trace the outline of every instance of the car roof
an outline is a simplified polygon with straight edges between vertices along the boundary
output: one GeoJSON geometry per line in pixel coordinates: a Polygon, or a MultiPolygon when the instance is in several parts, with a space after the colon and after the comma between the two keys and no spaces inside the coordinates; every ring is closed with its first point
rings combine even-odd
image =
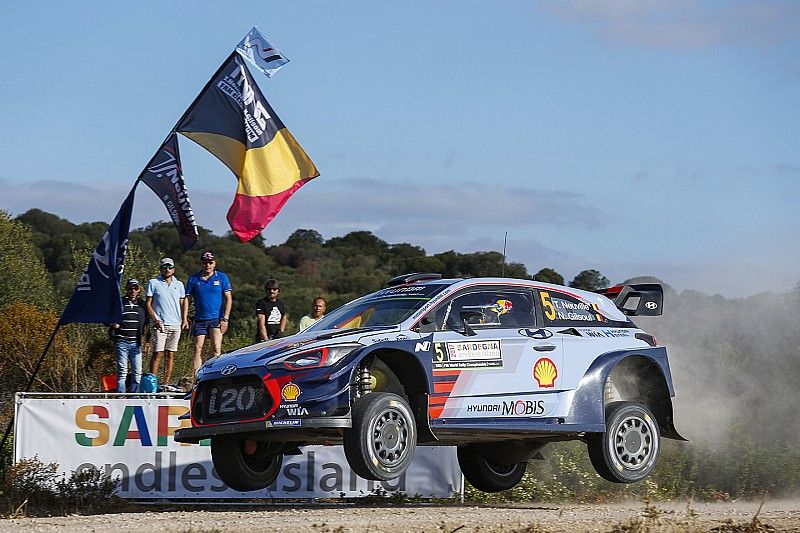
{"type": "Polygon", "coordinates": [[[601,294],[585,290],[533,280],[526,280],[513,278],[495,277],[476,277],[469,278],[433,279],[414,282],[398,286],[402,287],[420,285],[449,285],[450,289],[438,293],[432,298],[436,300],[448,297],[457,291],[463,288],[486,286],[495,288],[500,287],[523,287],[533,289],[542,289],[572,296],[588,303],[597,305],[598,310],[608,317],[616,320],[627,321],[627,319],[611,300],[601,294]]]}
{"type": "Polygon", "coordinates": [[[533,280],[526,280],[514,278],[494,277],[474,277],[472,278],[454,278],[446,279],[426,280],[409,283],[402,286],[421,285],[453,285],[459,288],[479,285],[504,286],[524,286],[532,288],[553,290],[577,296],[583,299],[593,299],[597,296],[602,296],[597,293],[580,289],[533,280]]]}

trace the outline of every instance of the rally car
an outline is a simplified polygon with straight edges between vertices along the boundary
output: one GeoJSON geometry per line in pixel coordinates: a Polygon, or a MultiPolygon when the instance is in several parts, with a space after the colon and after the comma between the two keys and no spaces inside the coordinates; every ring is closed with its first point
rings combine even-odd
{"type": "Polygon", "coordinates": [[[210,359],[199,371],[190,406],[191,427],[176,431],[175,441],[192,443],[210,437],[213,464],[221,479],[235,490],[248,491],[266,488],[278,477],[284,455],[299,454],[299,447],[310,444],[342,444],[351,469],[363,479],[386,480],[398,477],[408,468],[417,445],[455,445],[460,466],[467,480],[478,489],[491,492],[509,489],[521,480],[527,465],[550,442],[580,439],[587,443],[590,460],[599,474],[610,481],[625,483],[640,481],[651,473],[659,456],[661,436],[683,440],[674,427],[671,398],[674,394],[666,350],[628,318],[637,315],[661,315],[663,288],[656,283],[618,286],[596,293],[534,281],[499,278],[443,279],[437,274],[411,274],[394,278],[384,289],[355,300],[331,312],[303,333],[254,345],[210,359]]]}

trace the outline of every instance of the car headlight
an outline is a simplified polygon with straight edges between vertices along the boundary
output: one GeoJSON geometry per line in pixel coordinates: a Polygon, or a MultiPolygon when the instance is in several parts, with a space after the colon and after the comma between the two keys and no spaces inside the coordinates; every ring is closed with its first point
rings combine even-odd
{"type": "Polygon", "coordinates": [[[296,353],[271,361],[271,364],[282,364],[287,370],[297,370],[310,369],[324,367],[333,365],[355,350],[363,346],[359,344],[348,344],[325,347],[315,348],[296,353]]]}

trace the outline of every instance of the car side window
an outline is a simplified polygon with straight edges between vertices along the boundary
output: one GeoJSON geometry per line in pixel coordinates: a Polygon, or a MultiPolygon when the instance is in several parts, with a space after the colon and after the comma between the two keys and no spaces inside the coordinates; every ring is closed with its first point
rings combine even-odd
{"type": "Polygon", "coordinates": [[[586,303],[574,297],[558,291],[539,290],[539,297],[545,326],[589,326],[608,325],[608,320],[591,304],[586,303]]]}
{"type": "Polygon", "coordinates": [[[486,290],[467,293],[456,297],[440,307],[435,313],[437,330],[454,330],[459,331],[463,329],[461,313],[466,311],[474,314],[468,318],[468,322],[474,329],[491,328],[507,328],[530,327],[535,325],[532,294],[527,291],[490,291],[486,290]]]}

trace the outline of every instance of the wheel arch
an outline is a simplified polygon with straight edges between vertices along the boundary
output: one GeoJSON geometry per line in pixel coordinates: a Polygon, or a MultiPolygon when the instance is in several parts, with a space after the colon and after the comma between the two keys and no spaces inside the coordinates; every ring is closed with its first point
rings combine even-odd
{"type": "Polygon", "coordinates": [[[679,440],[686,440],[674,428],[672,398],[674,394],[665,348],[660,347],[645,350],[609,352],[597,358],[590,367],[579,384],[575,394],[569,416],[572,421],[590,425],[605,424],[605,406],[615,401],[631,401],[641,403],[646,406],[656,418],[663,437],[679,440]]]}
{"type": "MultiPolygon", "coordinates": [[[[419,443],[436,442],[436,438],[431,431],[428,416],[428,402],[429,380],[427,371],[417,357],[412,353],[396,348],[377,348],[364,353],[352,370],[351,383],[357,383],[359,369],[366,363],[371,368],[388,368],[392,374],[388,376],[403,388],[400,395],[405,397],[414,415],[417,428],[417,438],[419,443]]],[[[397,392],[397,388],[390,387],[383,389],[377,389],[397,392]]]]}

